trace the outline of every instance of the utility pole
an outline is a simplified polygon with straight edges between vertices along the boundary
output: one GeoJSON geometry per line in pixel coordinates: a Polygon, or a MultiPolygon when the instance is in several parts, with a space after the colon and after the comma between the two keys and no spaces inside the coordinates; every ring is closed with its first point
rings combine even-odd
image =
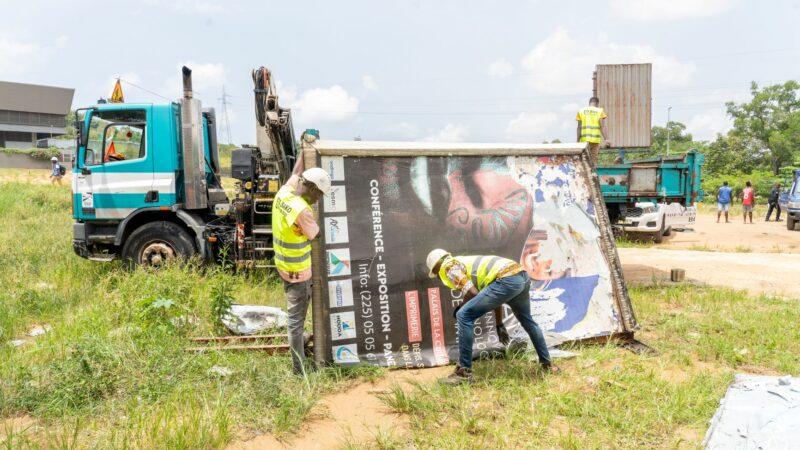
{"type": "Polygon", "coordinates": [[[232,139],[230,127],[229,117],[227,107],[229,103],[227,99],[230,97],[225,91],[225,87],[223,84],[222,89],[222,96],[219,100],[222,105],[222,113],[226,128],[227,136],[227,144],[232,144],[232,139]]]}
{"type": "Polygon", "coordinates": [[[667,131],[667,143],[666,154],[669,155],[670,151],[671,132],[670,121],[670,114],[672,107],[668,105],[667,114],[667,125],[666,123],[667,131]]]}

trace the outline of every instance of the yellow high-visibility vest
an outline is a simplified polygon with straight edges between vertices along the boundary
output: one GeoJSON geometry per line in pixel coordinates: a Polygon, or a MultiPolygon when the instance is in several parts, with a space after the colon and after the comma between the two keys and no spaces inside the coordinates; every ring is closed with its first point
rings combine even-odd
{"type": "Polygon", "coordinates": [[[293,188],[289,186],[283,186],[276,195],[273,203],[272,214],[273,247],[275,254],[275,263],[278,269],[289,272],[299,272],[311,268],[311,243],[304,234],[296,232],[293,226],[299,214],[305,210],[312,208],[302,197],[295,194],[293,188]]]}
{"type": "Polygon", "coordinates": [[[600,120],[606,118],[607,116],[602,108],[597,107],[587,106],[578,111],[576,118],[581,124],[581,129],[580,142],[600,143],[602,139],[600,120]]]}
{"type": "Polygon", "coordinates": [[[475,255],[471,256],[452,256],[445,259],[442,263],[439,272],[439,276],[443,283],[452,290],[457,288],[447,276],[446,269],[449,259],[454,259],[464,265],[471,281],[478,291],[483,289],[495,280],[499,272],[511,264],[517,264],[513,260],[497,256],[489,255],[475,255]]]}

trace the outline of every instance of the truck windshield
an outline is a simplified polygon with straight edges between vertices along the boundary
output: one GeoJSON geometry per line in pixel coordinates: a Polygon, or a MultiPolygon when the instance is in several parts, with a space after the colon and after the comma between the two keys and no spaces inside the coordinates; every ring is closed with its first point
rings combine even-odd
{"type": "Polygon", "coordinates": [[[142,110],[116,110],[114,111],[99,111],[94,113],[91,118],[88,131],[88,137],[84,160],[85,166],[118,161],[137,159],[145,156],[145,132],[146,112],[142,110]]]}

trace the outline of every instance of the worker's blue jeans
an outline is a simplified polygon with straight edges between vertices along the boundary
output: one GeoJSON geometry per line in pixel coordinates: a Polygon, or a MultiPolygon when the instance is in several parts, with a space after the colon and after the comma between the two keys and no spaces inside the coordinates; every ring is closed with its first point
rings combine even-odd
{"type": "Polygon", "coordinates": [[[508,304],[516,318],[529,336],[535,348],[541,364],[550,364],[550,357],[542,331],[533,319],[530,312],[530,278],[524,271],[517,274],[498,279],[491,283],[459,309],[456,315],[458,330],[459,352],[460,350],[459,365],[465,368],[472,368],[472,362],[474,332],[473,328],[476,320],[488,312],[492,311],[501,305],[508,304]]]}

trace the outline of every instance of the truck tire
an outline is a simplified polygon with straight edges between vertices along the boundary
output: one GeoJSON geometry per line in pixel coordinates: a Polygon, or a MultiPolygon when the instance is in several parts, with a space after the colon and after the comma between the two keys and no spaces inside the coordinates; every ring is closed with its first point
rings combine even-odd
{"type": "Polygon", "coordinates": [[[795,225],[797,221],[790,215],[787,215],[786,225],[788,230],[793,231],[795,230],[795,225]]]}
{"type": "Polygon", "coordinates": [[[192,238],[186,230],[174,223],[166,221],[158,221],[145,224],[133,231],[123,246],[122,255],[123,260],[127,261],[131,266],[136,265],[148,267],[158,267],[171,260],[178,259],[187,259],[198,253],[192,238]]]}

